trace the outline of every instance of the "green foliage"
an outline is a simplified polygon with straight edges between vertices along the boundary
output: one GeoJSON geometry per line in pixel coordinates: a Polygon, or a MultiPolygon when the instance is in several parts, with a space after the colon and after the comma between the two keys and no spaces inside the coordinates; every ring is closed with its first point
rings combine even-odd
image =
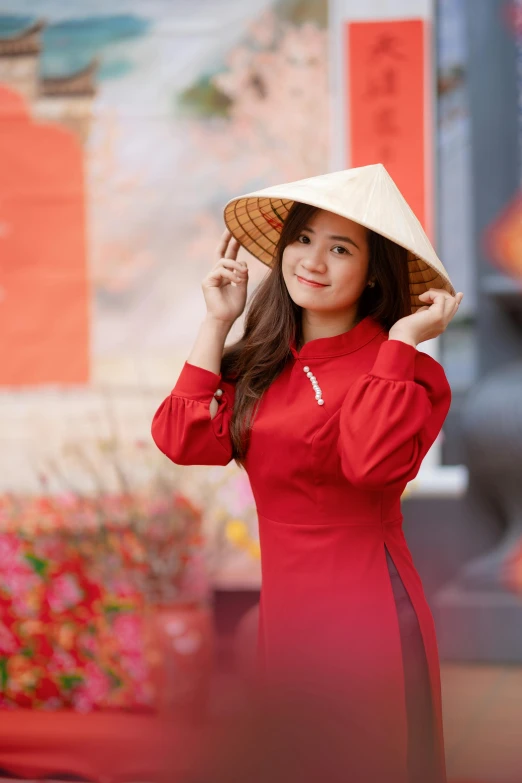
{"type": "Polygon", "coordinates": [[[59,679],[64,690],[70,690],[84,683],[84,679],[82,676],[71,674],[65,674],[61,675],[59,679]]]}
{"type": "Polygon", "coordinates": [[[48,566],[48,562],[31,554],[25,554],[24,556],[26,560],[37,574],[42,577],[45,577],[48,566]]]}
{"type": "Polygon", "coordinates": [[[327,0],[279,0],[275,7],[278,17],[284,21],[299,25],[311,22],[315,23],[320,27],[325,28],[328,23],[328,4],[327,0]]]}
{"type": "Polygon", "coordinates": [[[227,117],[232,101],[212,83],[212,76],[207,74],[202,77],[193,85],[181,93],[178,99],[178,106],[181,108],[202,118],[215,117],[227,117]]]}
{"type": "Polygon", "coordinates": [[[109,669],[105,672],[109,677],[111,681],[112,687],[116,689],[121,687],[123,685],[123,681],[113,670],[109,669]]]}

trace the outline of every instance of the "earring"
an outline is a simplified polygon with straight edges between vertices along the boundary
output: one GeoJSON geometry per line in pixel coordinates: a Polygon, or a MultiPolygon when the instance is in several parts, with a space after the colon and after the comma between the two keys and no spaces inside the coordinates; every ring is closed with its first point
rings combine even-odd
{"type": "Polygon", "coordinates": [[[375,281],[371,280],[373,281],[369,281],[367,285],[371,288],[375,287],[375,281]]]}

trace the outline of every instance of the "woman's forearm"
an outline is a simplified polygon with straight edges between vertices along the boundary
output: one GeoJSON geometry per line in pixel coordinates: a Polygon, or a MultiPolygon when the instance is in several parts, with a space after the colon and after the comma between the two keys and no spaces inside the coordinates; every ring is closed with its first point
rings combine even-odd
{"type": "Polygon", "coordinates": [[[210,371],[216,374],[220,373],[221,362],[224,347],[227,336],[233,324],[217,320],[207,316],[201,323],[199,329],[195,342],[187,359],[189,363],[210,371]]]}

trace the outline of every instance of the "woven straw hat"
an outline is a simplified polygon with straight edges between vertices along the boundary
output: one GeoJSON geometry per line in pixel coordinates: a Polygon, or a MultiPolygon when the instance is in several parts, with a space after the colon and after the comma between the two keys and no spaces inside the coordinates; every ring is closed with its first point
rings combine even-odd
{"type": "Polygon", "coordinates": [[[297,201],[346,217],[388,238],[409,251],[408,258],[412,312],[424,304],[417,297],[430,288],[443,288],[455,296],[455,291],[449,277],[418,220],[383,165],[379,163],[318,176],[267,188],[232,199],[225,207],[224,218],[228,228],[241,245],[261,261],[269,266],[273,266],[275,248],[280,236],[283,223],[293,203],[297,201]]]}

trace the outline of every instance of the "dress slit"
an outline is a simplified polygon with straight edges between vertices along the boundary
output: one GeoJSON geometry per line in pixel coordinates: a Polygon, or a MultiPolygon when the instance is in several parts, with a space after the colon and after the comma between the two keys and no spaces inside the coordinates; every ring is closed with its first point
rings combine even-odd
{"type": "Polygon", "coordinates": [[[434,744],[434,720],[429,673],[424,644],[418,618],[410,598],[388,549],[385,544],[386,557],[399,624],[404,675],[408,733],[408,783],[430,783],[435,780],[436,759],[434,744]]]}

